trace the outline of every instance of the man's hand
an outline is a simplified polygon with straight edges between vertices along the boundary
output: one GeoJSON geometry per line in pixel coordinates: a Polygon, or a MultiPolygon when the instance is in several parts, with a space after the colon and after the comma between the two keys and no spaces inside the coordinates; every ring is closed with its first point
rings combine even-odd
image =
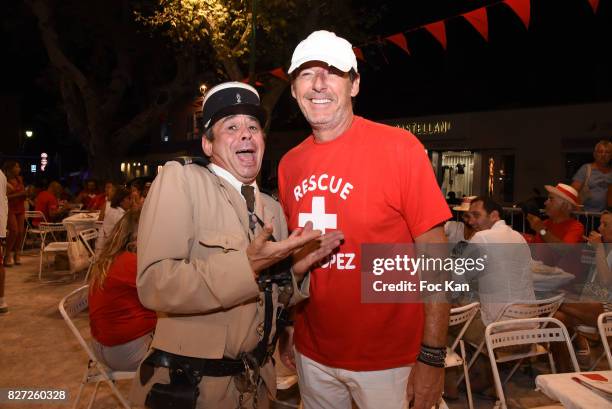
{"type": "Polygon", "coordinates": [[[335,249],[339,247],[344,237],[343,233],[340,231],[332,231],[308,243],[301,248],[295,251],[293,255],[294,262],[292,269],[297,281],[300,281],[307,272],[315,265],[330,255],[335,249]]]}
{"type": "Polygon", "coordinates": [[[594,230],[592,231],[591,231],[588,237],[584,237],[582,238],[586,239],[591,246],[596,247],[602,244],[602,235],[596,231],[594,230]]]}
{"type": "Polygon", "coordinates": [[[442,394],[444,386],[444,376],[445,372],[444,368],[439,368],[427,365],[417,360],[412,369],[408,380],[407,391],[407,400],[409,408],[418,409],[430,409],[437,404],[442,394]]]}
{"type": "Polygon", "coordinates": [[[294,349],[293,348],[294,343],[293,340],[293,336],[294,328],[291,326],[285,328],[283,332],[279,336],[279,356],[281,361],[286,367],[295,371],[296,370],[294,349]]]}
{"type": "Polygon", "coordinates": [[[273,225],[266,223],[261,232],[250,244],[246,249],[246,253],[255,276],[258,277],[260,272],[291,255],[295,250],[300,248],[311,241],[321,237],[321,230],[312,230],[312,223],[310,222],[302,229],[296,229],[287,239],[277,242],[268,241],[273,232],[273,225]]]}
{"type": "Polygon", "coordinates": [[[545,226],[542,220],[538,217],[534,215],[530,214],[527,214],[527,219],[531,228],[532,229],[537,232],[538,232],[545,227],[545,226]]]}

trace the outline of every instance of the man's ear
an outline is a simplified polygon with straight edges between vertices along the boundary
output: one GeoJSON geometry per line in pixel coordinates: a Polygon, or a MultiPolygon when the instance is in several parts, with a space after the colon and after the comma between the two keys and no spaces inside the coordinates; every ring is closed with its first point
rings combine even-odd
{"type": "Polygon", "coordinates": [[[212,142],[208,140],[208,138],[204,136],[203,138],[202,136],[202,148],[205,155],[210,158],[212,155],[212,150],[213,152],[212,146],[212,142]]]}
{"type": "Polygon", "coordinates": [[[499,212],[497,210],[493,210],[490,214],[491,219],[495,220],[493,221],[497,221],[501,220],[499,212]]]}
{"type": "Polygon", "coordinates": [[[296,93],[294,87],[294,82],[292,82],[290,87],[291,89],[291,94],[293,97],[293,98],[297,100],[296,95],[296,93]]]}
{"type": "Polygon", "coordinates": [[[356,97],[359,92],[360,82],[360,75],[358,74],[355,75],[357,76],[353,79],[351,87],[351,97],[356,97]]]}

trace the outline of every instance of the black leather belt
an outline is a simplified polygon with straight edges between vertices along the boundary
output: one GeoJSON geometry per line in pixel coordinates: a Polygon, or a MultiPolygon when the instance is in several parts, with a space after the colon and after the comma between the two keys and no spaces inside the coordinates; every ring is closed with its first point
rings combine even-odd
{"type": "Polygon", "coordinates": [[[160,350],[154,350],[154,352],[145,359],[142,366],[149,365],[153,367],[180,368],[186,371],[199,374],[199,376],[221,377],[234,376],[244,372],[245,368],[242,360],[226,358],[218,359],[213,359],[197,358],[179,355],[160,350]]]}

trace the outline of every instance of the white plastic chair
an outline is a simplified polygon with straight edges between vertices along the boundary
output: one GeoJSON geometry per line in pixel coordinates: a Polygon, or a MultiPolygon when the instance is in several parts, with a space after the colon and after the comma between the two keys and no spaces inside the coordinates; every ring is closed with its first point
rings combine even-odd
{"type": "MultiPolygon", "coordinates": [[[[592,341],[598,341],[599,336],[600,332],[597,327],[595,327],[583,324],[579,324],[574,327],[574,333],[572,336],[572,341],[578,336],[582,336],[592,341]]],[[[595,370],[599,363],[606,355],[606,351],[605,347],[606,343],[604,341],[604,348],[600,356],[599,355],[589,367],[588,370],[591,371],[595,370]]],[[[588,281],[592,283],[596,282],[598,270],[594,268],[588,281]]],[[[605,302],[603,303],[604,313],[612,310],[610,307],[610,303],[605,302]]],[[[588,353],[590,358],[590,347],[588,353]]],[[[612,369],[612,363],[611,366],[612,369]]]]}
{"type": "Polygon", "coordinates": [[[606,312],[599,315],[597,321],[599,332],[603,345],[610,369],[612,369],[612,356],[611,352],[608,338],[612,336],[612,312],[606,312]]]}
{"type": "Polygon", "coordinates": [[[87,282],[89,275],[94,264],[96,260],[96,255],[94,250],[91,246],[91,241],[95,242],[99,234],[98,230],[94,228],[90,228],[82,231],[77,234],[85,246],[90,256],[90,263],[85,277],[84,282],[87,282]]]}
{"type": "MultiPolygon", "coordinates": [[[[531,344],[536,345],[543,343],[548,344],[552,342],[565,342],[575,371],[576,373],[580,371],[567,329],[559,320],[549,317],[541,317],[537,318],[518,319],[503,321],[499,321],[489,324],[485,331],[485,340],[491,364],[498,401],[494,408],[507,409],[507,406],[502,384],[499,374],[497,364],[505,361],[497,357],[495,353],[496,349],[505,347],[531,344]],[[536,328],[528,329],[507,329],[509,325],[513,327],[519,326],[522,328],[533,326],[536,328]]],[[[563,407],[558,405],[553,407],[563,407]]],[[[551,368],[554,373],[554,367],[551,368]]]]}
{"type": "MultiPolygon", "coordinates": [[[[546,299],[531,301],[523,301],[506,305],[499,314],[495,322],[501,321],[541,317],[552,317],[564,300],[565,294],[561,293],[557,295],[546,299]]],[[[506,384],[522,363],[523,359],[540,355],[547,354],[554,373],[556,370],[552,353],[541,345],[536,345],[533,350],[527,352],[521,353],[506,354],[504,362],[517,361],[513,368],[503,383],[506,384]]],[[[485,346],[485,339],[478,345],[471,345],[477,349],[468,364],[468,371],[470,370],[481,352],[486,353],[485,346]]],[[[463,380],[463,375],[459,380],[459,382],[463,380]]]]}
{"type": "Polygon", "coordinates": [[[25,220],[26,228],[23,239],[21,245],[21,251],[23,252],[28,235],[38,236],[42,242],[42,235],[43,233],[41,229],[33,225],[32,220],[35,219],[39,219],[43,222],[47,222],[46,218],[43,212],[39,211],[26,211],[24,215],[25,220]]]}
{"type": "Polygon", "coordinates": [[[465,377],[468,406],[470,409],[474,409],[470,382],[465,351],[465,345],[463,340],[463,336],[479,310],[480,304],[478,301],[467,305],[451,309],[449,320],[449,327],[462,325],[461,329],[451,345],[447,347],[447,353],[445,361],[445,368],[463,366],[463,376],[465,377]],[[459,345],[459,353],[455,350],[459,345]]]}
{"type": "Polygon", "coordinates": [[[55,241],[47,243],[47,239],[50,233],[54,238],[54,233],[67,231],[65,227],[62,223],[51,223],[41,222],[38,227],[42,231],[39,264],[39,280],[42,280],[42,273],[43,259],[47,253],[55,254],[68,251],[68,242],[55,241]]]}
{"type": "Polygon", "coordinates": [[[95,383],[95,388],[89,402],[88,409],[92,407],[95,400],[100,383],[103,382],[107,383],[124,408],[130,409],[130,405],[127,400],[120,392],[115,385],[115,381],[133,379],[136,372],[118,371],[113,371],[108,368],[98,361],[93,352],[72,320],[79,314],[88,308],[88,296],[89,286],[85,285],[73,291],[62,299],[59,304],[59,310],[66,323],[79,343],[86,353],[89,359],[87,368],[81,382],[75,401],[73,405],[73,409],[77,407],[83,390],[85,386],[90,383],[95,383]]]}

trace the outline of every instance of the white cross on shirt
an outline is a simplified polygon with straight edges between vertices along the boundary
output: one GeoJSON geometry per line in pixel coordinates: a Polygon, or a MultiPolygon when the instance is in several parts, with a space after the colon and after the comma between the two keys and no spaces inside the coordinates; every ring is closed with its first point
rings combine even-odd
{"type": "Polygon", "coordinates": [[[325,197],[315,196],[312,198],[311,213],[299,213],[299,218],[298,223],[299,227],[303,227],[307,222],[312,221],[314,229],[320,229],[324,235],[328,228],[337,229],[337,214],[329,214],[325,213],[325,197]]]}

